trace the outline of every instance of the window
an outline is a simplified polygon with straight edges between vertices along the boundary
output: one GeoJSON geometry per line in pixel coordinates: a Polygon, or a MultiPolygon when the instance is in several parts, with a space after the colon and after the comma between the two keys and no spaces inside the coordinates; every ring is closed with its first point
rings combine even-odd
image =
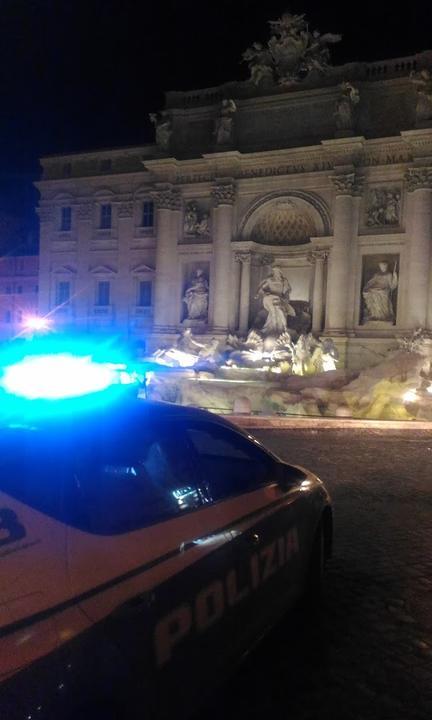
{"type": "Polygon", "coordinates": [[[264,484],[276,481],[275,462],[264,450],[250,442],[238,433],[212,423],[193,423],[185,430],[195,452],[201,478],[211,500],[216,501],[231,496],[247,492],[256,489],[264,484]]]}
{"type": "Polygon", "coordinates": [[[111,171],[112,167],[112,163],[111,159],[105,159],[100,161],[100,168],[101,172],[107,172],[111,171]]]}
{"type": "Polygon", "coordinates": [[[22,323],[23,317],[23,312],[20,310],[18,310],[17,313],[17,321],[18,323],[22,323]]]}
{"type": "Polygon", "coordinates": [[[100,281],[97,283],[96,296],[96,305],[101,306],[106,306],[110,305],[110,281],[100,281]]]}
{"type": "Polygon", "coordinates": [[[100,221],[100,229],[110,229],[112,224],[112,209],[111,204],[101,204],[100,221]]]}
{"type": "Polygon", "coordinates": [[[23,292],[23,287],[20,285],[18,285],[16,289],[17,294],[22,294],[23,292]]]}
{"type": "Polygon", "coordinates": [[[70,281],[58,281],[56,289],[56,305],[63,305],[68,303],[70,299],[70,281]]]}
{"type": "Polygon", "coordinates": [[[5,290],[6,294],[11,294],[11,286],[9,285],[7,286],[6,286],[5,290]]]}
{"type": "Polygon", "coordinates": [[[93,429],[78,449],[78,459],[76,469],[76,501],[67,503],[69,508],[76,507],[73,524],[84,526],[86,530],[99,534],[119,534],[132,531],[160,521],[172,518],[201,506],[199,491],[194,481],[194,469],[179,437],[174,435],[168,423],[165,427],[149,426],[138,418],[117,417],[104,419],[99,423],[97,434],[93,429]]]}
{"type": "Polygon", "coordinates": [[[61,218],[60,231],[70,231],[72,223],[72,207],[61,207],[61,218]]]}
{"type": "Polygon", "coordinates": [[[138,303],[137,303],[139,307],[151,307],[152,301],[152,281],[139,281],[138,290],[138,303]]]}
{"type": "Polygon", "coordinates": [[[24,428],[5,429],[0,432],[0,490],[42,512],[55,517],[59,517],[63,475],[66,469],[67,459],[71,454],[66,448],[67,437],[60,436],[56,431],[56,442],[52,441],[52,431],[46,435],[39,430],[31,430],[24,428]]]}
{"type": "Polygon", "coordinates": [[[12,314],[10,310],[6,310],[4,314],[4,319],[5,323],[11,323],[12,319],[12,314]]]}
{"type": "Polygon", "coordinates": [[[34,292],[37,293],[38,293],[39,287],[40,286],[36,285],[34,287],[34,292]]]}
{"type": "Polygon", "coordinates": [[[142,227],[147,228],[154,228],[154,203],[151,201],[145,201],[143,204],[142,227]]]}

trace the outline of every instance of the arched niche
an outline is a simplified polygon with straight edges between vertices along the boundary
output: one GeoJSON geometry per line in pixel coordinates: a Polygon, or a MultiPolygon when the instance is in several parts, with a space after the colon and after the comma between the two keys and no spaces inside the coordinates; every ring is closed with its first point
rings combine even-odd
{"type": "Polygon", "coordinates": [[[287,193],[274,193],[261,198],[253,203],[246,213],[240,227],[239,239],[252,241],[267,246],[289,247],[308,244],[311,237],[331,235],[331,222],[329,210],[325,202],[315,193],[299,191],[291,191],[287,193]]]}

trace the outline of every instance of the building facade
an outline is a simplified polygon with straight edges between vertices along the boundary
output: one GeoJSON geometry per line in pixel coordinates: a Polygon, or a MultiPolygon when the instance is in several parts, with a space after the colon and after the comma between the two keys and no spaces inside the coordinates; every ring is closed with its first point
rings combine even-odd
{"type": "Polygon", "coordinates": [[[103,333],[118,333],[150,351],[178,335],[187,326],[198,336],[246,335],[249,330],[307,332],[334,339],[343,361],[353,368],[375,363],[401,337],[420,327],[432,333],[432,52],[376,63],[354,63],[334,68],[323,62],[319,72],[298,53],[296,66],[284,55],[290,36],[304,32],[295,24],[296,16],[283,16],[264,49],[256,43],[245,55],[251,69],[251,80],[193,92],[167,92],[165,110],[152,116],[157,137],[154,145],[43,158],[40,191],[40,313],[53,313],[55,324],[103,333]]]}
{"type": "Polygon", "coordinates": [[[0,340],[7,340],[21,335],[25,330],[27,320],[38,313],[39,258],[34,255],[23,255],[21,256],[6,256],[0,258],[0,340]]]}

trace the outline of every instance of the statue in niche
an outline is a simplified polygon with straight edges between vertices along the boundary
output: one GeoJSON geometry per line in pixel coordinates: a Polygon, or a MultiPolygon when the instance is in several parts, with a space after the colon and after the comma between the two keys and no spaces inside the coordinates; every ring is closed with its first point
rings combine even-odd
{"type": "Polygon", "coordinates": [[[398,279],[396,262],[392,272],[389,271],[388,262],[380,262],[378,265],[378,270],[366,284],[362,290],[362,294],[365,305],[365,321],[381,321],[394,322],[395,316],[392,295],[398,285],[398,279]]]}
{"type": "Polygon", "coordinates": [[[291,286],[279,267],[273,267],[269,276],[260,283],[255,297],[262,300],[263,307],[267,312],[267,316],[262,331],[265,335],[273,335],[277,336],[287,331],[287,316],[295,316],[296,312],[289,302],[291,290],[291,286]]]}
{"type": "Polygon", "coordinates": [[[172,133],[172,125],[171,120],[167,111],[162,111],[159,115],[156,113],[150,113],[149,116],[150,120],[155,127],[155,131],[156,143],[159,148],[164,151],[168,151],[172,133]]]}
{"type": "Polygon", "coordinates": [[[400,202],[401,198],[400,193],[393,190],[381,189],[371,190],[369,206],[367,210],[367,226],[374,226],[398,225],[400,217],[400,202]]]}
{"type": "Polygon", "coordinates": [[[188,203],[185,210],[184,223],[184,233],[188,235],[209,235],[209,213],[206,212],[199,216],[197,204],[193,201],[188,203]]]}
{"type": "Polygon", "coordinates": [[[432,120],[432,73],[430,69],[425,68],[419,71],[411,71],[410,78],[417,90],[416,117],[417,122],[432,120]]]}
{"type": "Polygon", "coordinates": [[[232,143],[233,139],[234,121],[233,117],[237,110],[236,103],[231,99],[223,99],[219,117],[216,119],[214,132],[215,140],[217,145],[226,145],[232,143]]]}
{"type": "Polygon", "coordinates": [[[360,100],[359,92],[350,82],[343,82],[340,86],[340,93],[336,102],[336,106],[334,116],[337,130],[352,130],[354,125],[355,115],[355,110],[360,100]]]}
{"type": "Polygon", "coordinates": [[[194,320],[206,320],[208,311],[209,284],[203,270],[199,268],[193,274],[191,278],[190,283],[185,292],[183,300],[187,308],[187,319],[194,320]]]}

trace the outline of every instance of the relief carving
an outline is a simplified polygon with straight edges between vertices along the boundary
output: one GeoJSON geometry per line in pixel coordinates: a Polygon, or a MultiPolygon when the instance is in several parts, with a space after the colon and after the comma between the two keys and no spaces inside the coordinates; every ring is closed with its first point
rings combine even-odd
{"type": "Polygon", "coordinates": [[[427,188],[432,188],[432,167],[420,167],[418,168],[410,168],[408,169],[405,177],[407,182],[409,192],[412,192],[418,189],[427,188]]]}
{"type": "Polygon", "coordinates": [[[210,231],[209,225],[210,219],[208,212],[200,212],[197,204],[195,201],[191,201],[186,205],[184,219],[184,235],[203,236],[209,235],[210,231]]]}
{"type": "Polygon", "coordinates": [[[396,226],[400,224],[400,215],[401,195],[398,190],[385,188],[374,189],[369,192],[367,210],[366,209],[367,220],[366,225],[377,227],[391,225],[396,226]]]}

